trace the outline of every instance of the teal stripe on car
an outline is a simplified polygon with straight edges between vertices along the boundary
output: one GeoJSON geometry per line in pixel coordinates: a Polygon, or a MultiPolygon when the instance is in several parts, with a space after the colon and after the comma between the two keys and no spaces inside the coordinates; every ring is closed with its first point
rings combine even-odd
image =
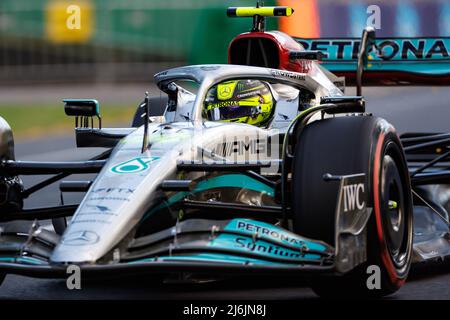
{"type": "Polygon", "coordinates": [[[15,263],[23,263],[37,265],[41,265],[45,263],[41,261],[36,259],[25,257],[0,257],[0,262],[15,263]]]}
{"type": "Polygon", "coordinates": [[[172,205],[180,201],[188,195],[197,193],[212,189],[221,188],[243,188],[264,193],[272,197],[275,195],[275,189],[261,182],[246,175],[240,174],[227,174],[225,175],[218,176],[200,181],[192,192],[178,192],[163,203],[144,215],[143,221],[145,220],[155,212],[172,205]]]}
{"type": "Polygon", "coordinates": [[[249,219],[232,219],[224,229],[226,231],[232,231],[243,232],[249,235],[250,237],[256,233],[259,239],[266,239],[288,245],[297,249],[305,248],[311,250],[325,252],[327,248],[326,246],[318,242],[304,238],[298,235],[281,228],[268,223],[249,219]]]}
{"type": "MultiPolygon", "coordinates": [[[[450,74],[450,37],[440,37],[430,38],[380,38],[375,40],[378,47],[382,49],[383,53],[383,57],[378,56],[374,51],[370,52],[368,62],[365,69],[369,71],[379,71],[383,72],[391,71],[415,73],[426,75],[446,75],[450,74]]],[[[357,65],[357,56],[354,52],[358,52],[359,48],[360,39],[356,38],[351,38],[335,39],[331,38],[313,39],[307,39],[297,38],[296,40],[308,49],[319,50],[327,56],[322,59],[321,65],[332,72],[352,72],[356,71],[357,65]]]]}
{"type": "Polygon", "coordinates": [[[215,248],[224,248],[245,254],[249,254],[250,253],[261,257],[262,259],[267,258],[283,260],[291,260],[286,263],[292,263],[292,260],[296,260],[300,263],[306,260],[320,260],[321,256],[317,254],[301,253],[300,250],[293,250],[273,244],[263,240],[255,240],[250,237],[227,234],[221,234],[210,241],[209,246],[215,248]]]}
{"type": "MultiPolygon", "coordinates": [[[[158,261],[175,261],[198,262],[215,262],[219,263],[240,264],[245,264],[250,263],[260,265],[268,265],[273,266],[279,265],[286,266],[286,264],[269,261],[258,259],[242,257],[230,255],[211,253],[200,253],[202,254],[182,255],[168,256],[158,257],[158,261]]],[[[147,258],[131,262],[128,264],[144,263],[148,262],[150,263],[156,261],[156,258],[147,258]]],[[[293,267],[297,267],[295,264],[293,267]]]]}

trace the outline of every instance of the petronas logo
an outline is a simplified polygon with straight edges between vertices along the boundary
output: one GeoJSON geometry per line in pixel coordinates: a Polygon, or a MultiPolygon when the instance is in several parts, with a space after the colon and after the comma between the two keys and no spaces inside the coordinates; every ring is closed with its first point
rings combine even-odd
{"type": "Polygon", "coordinates": [[[148,169],[150,164],[151,163],[159,159],[159,157],[138,157],[136,158],[135,158],[119,164],[111,168],[111,171],[115,173],[122,174],[132,173],[136,173],[144,171],[148,169]]]}

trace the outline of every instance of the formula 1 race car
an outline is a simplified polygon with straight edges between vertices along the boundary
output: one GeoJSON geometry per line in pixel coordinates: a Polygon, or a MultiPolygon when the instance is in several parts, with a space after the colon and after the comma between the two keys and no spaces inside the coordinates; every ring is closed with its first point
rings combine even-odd
{"type": "Polygon", "coordinates": [[[6,121],[0,118],[0,282],[8,273],[37,277],[64,278],[69,265],[79,265],[83,277],[93,277],[156,274],[162,278],[175,275],[188,279],[214,279],[234,275],[259,275],[306,278],[317,294],[325,296],[335,293],[354,295],[381,296],[396,292],[406,280],[411,264],[436,260],[450,255],[449,218],[450,202],[449,133],[414,133],[398,136],[393,126],[386,121],[365,112],[365,101],[361,95],[362,81],[373,85],[450,84],[449,38],[399,39],[376,39],[373,29],[364,30],[362,39],[296,39],[277,31],[266,32],[263,27],[267,16],[292,16],[293,10],[287,7],[263,7],[259,0],[257,8],[228,8],[229,17],[253,17],[253,31],[237,36],[229,46],[229,65],[201,65],[176,68],[155,74],[155,82],[162,93],[156,97],[145,97],[130,128],[102,128],[98,101],[91,99],[69,99],[64,101],[66,114],[74,117],[77,147],[104,147],[106,151],[89,160],[68,162],[36,162],[15,160],[12,131],[6,121]],[[96,173],[94,181],[60,181],[60,192],[86,192],[81,204],[23,210],[23,201],[32,193],[73,174],[96,173]],[[377,266],[380,271],[380,286],[374,289],[367,286],[368,266],[377,266]],[[21,175],[53,175],[35,186],[24,188],[21,175]],[[344,96],[345,83],[358,85],[358,96],[344,96]]]}

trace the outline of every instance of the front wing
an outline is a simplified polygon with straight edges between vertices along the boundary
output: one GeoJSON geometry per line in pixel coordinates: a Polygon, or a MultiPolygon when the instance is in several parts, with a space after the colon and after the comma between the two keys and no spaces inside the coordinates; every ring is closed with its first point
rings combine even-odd
{"type": "MultiPolygon", "coordinates": [[[[132,237],[127,241],[122,241],[120,245],[95,264],[78,264],[86,277],[91,274],[102,275],[146,272],[151,273],[193,272],[226,274],[235,273],[255,274],[294,275],[302,276],[311,272],[328,273],[346,273],[365,260],[365,228],[371,209],[366,207],[366,200],[360,209],[346,210],[343,204],[345,195],[342,191],[344,187],[365,183],[365,174],[348,176],[334,177],[339,181],[341,190],[337,196],[336,219],[336,248],[319,240],[309,239],[289,231],[278,225],[247,218],[236,218],[229,220],[189,219],[176,223],[173,227],[142,237],[132,237]]],[[[4,227],[0,237],[0,273],[10,273],[41,277],[67,277],[66,270],[70,260],[64,264],[52,262],[51,257],[53,251],[60,241],[59,236],[34,222],[30,230],[8,230],[8,225],[4,227]]],[[[89,250],[89,242],[95,238],[95,234],[79,234],[63,239],[70,242],[74,250],[89,250]]],[[[364,194],[361,199],[367,199],[364,194]]]]}

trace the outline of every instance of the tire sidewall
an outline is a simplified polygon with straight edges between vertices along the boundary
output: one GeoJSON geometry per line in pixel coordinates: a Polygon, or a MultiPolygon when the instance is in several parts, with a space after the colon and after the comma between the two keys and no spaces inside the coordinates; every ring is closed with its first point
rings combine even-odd
{"type": "Polygon", "coordinates": [[[406,281],[412,256],[412,200],[409,174],[402,146],[394,128],[383,119],[365,115],[359,116],[338,117],[330,119],[320,120],[307,126],[295,146],[293,173],[292,205],[294,218],[294,231],[303,236],[324,241],[334,247],[335,221],[335,207],[340,184],[322,181],[323,174],[347,175],[359,173],[365,173],[369,197],[367,206],[373,211],[367,225],[367,261],[343,276],[312,279],[313,289],[322,296],[334,296],[339,292],[349,296],[361,294],[365,296],[378,297],[394,293],[406,281]],[[407,241],[408,252],[405,267],[399,270],[393,265],[386,241],[383,226],[380,222],[381,208],[381,187],[379,182],[382,174],[381,168],[388,147],[396,150],[393,160],[402,181],[402,188],[407,210],[407,241]],[[379,266],[381,273],[381,290],[369,290],[365,282],[368,278],[367,267],[371,265],[379,266]]]}
{"type": "Polygon", "coordinates": [[[389,124],[382,120],[375,133],[373,149],[373,154],[370,167],[371,169],[369,183],[371,199],[370,200],[373,210],[372,215],[368,225],[368,241],[367,254],[368,258],[367,265],[378,265],[383,274],[382,283],[383,291],[393,292],[399,289],[405,282],[409,272],[412,257],[413,225],[412,200],[409,173],[407,167],[404,153],[399,139],[393,127],[389,124]],[[387,149],[395,150],[393,157],[402,181],[405,208],[404,212],[406,220],[407,251],[405,261],[401,268],[394,265],[388,248],[386,232],[384,229],[382,218],[382,185],[380,182],[382,178],[382,167],[384,157],[389,150],[387,149]]]}

